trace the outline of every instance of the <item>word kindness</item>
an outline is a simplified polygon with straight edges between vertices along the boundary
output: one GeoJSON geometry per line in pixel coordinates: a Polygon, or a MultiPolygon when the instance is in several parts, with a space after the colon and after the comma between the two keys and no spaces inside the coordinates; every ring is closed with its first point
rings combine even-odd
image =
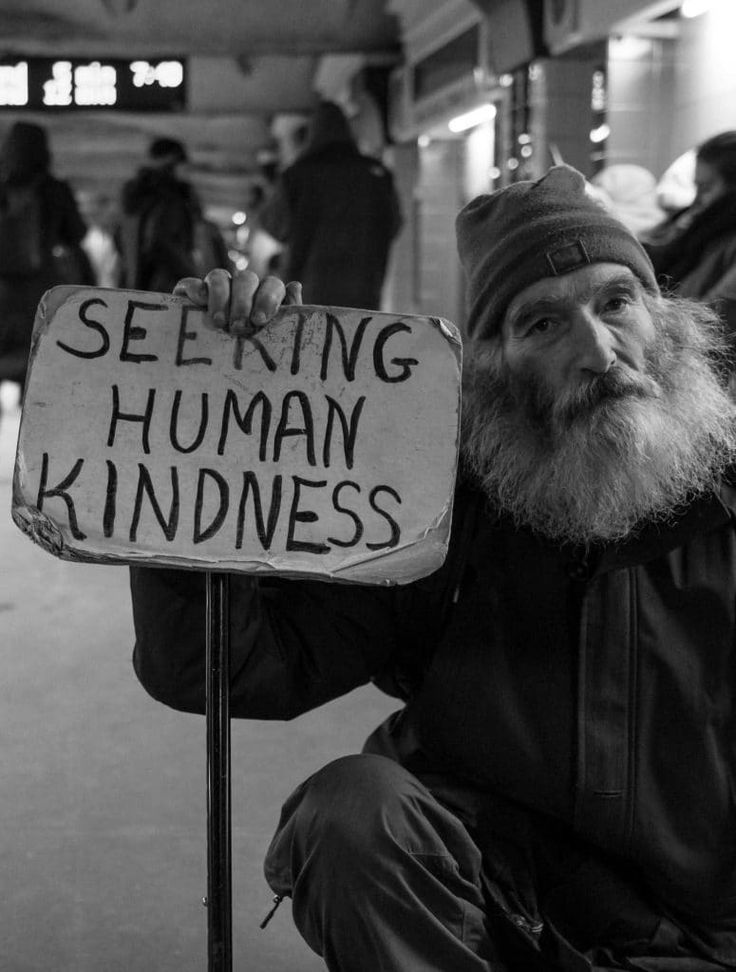
{"type": "Polygon", "coordinates": [[[456,458],[459,384],[458,346],[440,322],[419,318],[311,307],[285,308],[267,328],[237,339],[211,327],[205,313],[178,298],[149,294],[56,288],[37,319],[32,364],[23,417],[16,474],[16,522],[36,540],[48,546],[51,533],[58,554],[132,560],[151,557],[164,563],[190,562],[192,566],[327,573],[361,564],[422,539],[445,518],[456,458]],[[441,371],[447,371],[444,390],[437,391],[441,371]],[[446,443],[438,449],[436,438],[441,429],[446,443]]]}

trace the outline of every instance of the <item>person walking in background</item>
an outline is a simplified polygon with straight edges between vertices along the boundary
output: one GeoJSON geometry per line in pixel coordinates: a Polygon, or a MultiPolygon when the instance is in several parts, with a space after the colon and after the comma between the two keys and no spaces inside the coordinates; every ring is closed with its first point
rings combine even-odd
{"type": "Polygon", "coordinates": [[[602,202],[635,236],[639,237],[663,221],[666,215],[657,199],[657,182],[655,176],[648,169],[639,165],[618,163],[606,166],[593,176],[590,182],[600,196],[602,202]]]}
{"type": "Polygon", "coordinates": [[[177,168],[187,161],[186,151],[180,142],[169,138],[157,138],[149,147],[147,164],[123,186],[121,205],[122,213],[119,243],[122,256],[121,287],[158,292],[170,292],[179,278],[198,273],[200,269],[195,258],[195,229],[200,216],[200,205],[193,188],[178,176],[177,168]]]}
{"type": "Polygon", "coordinates": [[[45,128],[35,124],[21,121],[10,128],[0,148],[0,381],[11,380],[24,387],[33,324],[38,304],[45,291],[54,285],[76,283],[88,285],[95,282],[89,261],[80,245],[87,229],[69,185],[50,174],[52,159],[45,128]]]}
{"type": "Polygon", "coordinates": [[[305,303],[379,309],[391,244],[402,224],[400,208],[391,173],[379,160],[361,154],[351,133],[348,121],[339,106],[325,101],[316,110],[304,150],[296,162],[284,171],[260,214],[260,225],[287,248],[283,270],[283,277],[302,281],[305,303]]]}
{"type": "Polygon", "coordinates": [[[688,208],[675,214],[648,234],[642,234],[642,241],[664,286],[684,297],[706,301],[716,309],[724,320],[733,339],[736,335],[736,131],[726,131],[704,141],[696,150],[695,171],[696,198],[688,208]]]}

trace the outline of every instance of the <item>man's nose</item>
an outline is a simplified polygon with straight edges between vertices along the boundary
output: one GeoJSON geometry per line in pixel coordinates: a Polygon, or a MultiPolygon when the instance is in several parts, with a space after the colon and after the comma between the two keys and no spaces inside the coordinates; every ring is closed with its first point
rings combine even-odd
{"type": "Polygon", "coordinates": [[[598,374],[606,373],[616,362],[616,354],[614,348],[614,338],[609,328],[597,315],[586,311],[581,311],[577,316],[576,324],[574,331],[577,355],[577,362],[580,369],[598,374]]]}

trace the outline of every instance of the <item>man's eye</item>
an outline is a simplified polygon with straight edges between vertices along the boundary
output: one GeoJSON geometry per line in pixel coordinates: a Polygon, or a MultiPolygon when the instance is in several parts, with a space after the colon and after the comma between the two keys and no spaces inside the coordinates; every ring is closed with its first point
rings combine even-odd
{"type": "Polygon", "coordinates": [[[555,323],[553,319],[549,318],[542,318],[533,322],[528,329],[528,334],[545,334],[550,332],[554,326],[555,323]]]}
{"type": "Polygon", "coordinates": [[[624,309],[630,305],[631,301],[629,297],[625,295],[619,295],[608,298],[605,303],[604,307],[605,311],[618,312],[624,309]]]}

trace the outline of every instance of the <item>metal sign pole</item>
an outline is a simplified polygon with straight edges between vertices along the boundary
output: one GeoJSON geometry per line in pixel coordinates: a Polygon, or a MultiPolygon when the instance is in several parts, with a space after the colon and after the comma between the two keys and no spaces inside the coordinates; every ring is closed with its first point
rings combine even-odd
{"type": "Polygon", "coordinates": [[[207,846],[208,972],[232,972],[232,909],[230,744],[229,687],[229,578],[227,574],[207,571],[206,576],[206,603],[207,625],[206,655],[207,793],[207,846]]]}

